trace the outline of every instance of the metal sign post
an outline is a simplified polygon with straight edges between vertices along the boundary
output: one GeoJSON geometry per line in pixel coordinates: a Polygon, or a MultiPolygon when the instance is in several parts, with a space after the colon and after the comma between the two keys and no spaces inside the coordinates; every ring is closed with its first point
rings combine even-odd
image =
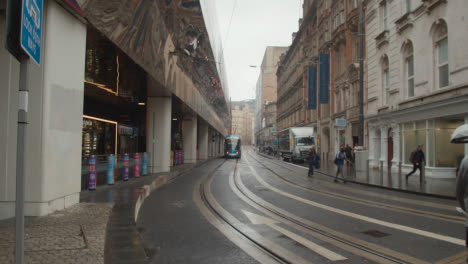
{"type": "Polygon", "coordinates": [[[26,59],[20,62],[20,79],[19,98],[18,121],[17,144],[16,176],[16,192],[15,215],[16,219],[15,238],[15,256],[16,264],[20,264],[24,263],[24,207],[25,187],[24,172],[25,168],[24,164],[25,154],[25,138],[28,122],[27,123],[28,101],[28,91],[27,80],[29,59],[26,59]]]}
{"type": "Polygon", "coordinates": [[[27,116],[28,108],[28,77],[29,57],[38,65],[40,65],[42,34],[43,0],[24,0],[20,1],[14,0],[7,0],[7,18],[6,47],[14,57],[20,61],[20,70],[18,112],[17,150],[16,169],[16,191],[15,214],[16,219],[15,232],[15,264],[24,264],[24,215],[25,185],[25,178],[24,174],[25,168],[24,162],[25,158],[25,143],[28,120],[27,116]]]}

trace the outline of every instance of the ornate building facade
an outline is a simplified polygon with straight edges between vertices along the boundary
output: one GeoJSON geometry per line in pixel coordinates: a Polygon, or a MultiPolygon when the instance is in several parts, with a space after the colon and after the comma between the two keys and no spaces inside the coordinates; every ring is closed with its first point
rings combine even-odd
{"type": "Polygon", "coordinates": [[[464,155],[468,154],[468,147],[450,144],[450,136],[456,127],[464,123],[468,123],[468,51],[463,45],[468,42],[468,21],[463,19],[468,10],[465,0],[408,0],[404,1],[378,0],[367,1],[366,32],[368,63],[368,108],[366,117],[369,128],[369,158],[373,166],[377,167],[383,165],[384,170],[390,169],[396,170],[401,162],[404,171],[410,169],[409,157],[411,152],[416,149],[417,145],[422,145],[426,156],[426,176],[437,178],[454,178],[456,169],[464,155]]]}
{"type": "Polygon", "coordinates": [[[310,0],[303,3],[304,18],[288,51],[281,59],[278,71],[278,125],[279,131],[294,126],[311,126],[315,128],[319,151],[324,159],[331,159],[341,146],[347,144],[352,145],[358,141],[359,122],[359,40],[358,23],[359,13],[357,7],[358,1],[342,0],[310,0]]]}

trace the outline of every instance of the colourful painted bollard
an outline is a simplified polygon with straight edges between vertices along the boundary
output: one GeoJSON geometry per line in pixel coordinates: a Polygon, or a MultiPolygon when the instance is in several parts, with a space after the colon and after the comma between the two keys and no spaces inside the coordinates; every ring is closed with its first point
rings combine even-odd
{"type": "Polygon", "coordinates": [[[111,154],[107,158],[107,174],[106,181],[108,185],[113,185],[115,182],[115,156],[111,154]]]}
{"type": "Polygon", "coordinates": [[[146,152],[142,154],[142,158],[141,173],[143,176],[147,175],[148,159],[148,152],[147,154],[146,152]]]}
{"type": "Polygon", "coordinates": [[[139,153],[135,153],[134,156],[134,177],[140,177],[140,155],[139,153]]]}
{"type": "Polygon", "coordinates": [[[184,164],[184,153],[185,152],[181,151],[181,164],[184,164]]]}
{"type": "Polygon", "coordinates": [[[91,190],[95,190],[96,188],[97,177],[96,168],[96,157],[94,156],[90,156],[88,159],[88,189],[91,190]]]}
{"type": "Polygon", "coordinates": [[[129,156],[128,154],[124,154],[122,158],[123,163],[122,180],[124,181],[128,181],[129,177],[129,156]]]}

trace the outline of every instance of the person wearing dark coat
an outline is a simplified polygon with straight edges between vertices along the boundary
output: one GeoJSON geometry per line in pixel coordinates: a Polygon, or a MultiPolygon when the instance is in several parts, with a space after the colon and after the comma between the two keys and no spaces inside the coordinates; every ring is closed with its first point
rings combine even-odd
{"type": "Polygon", "coordinates": [[[308,155],[309,164],[309,168],[308,177],[313,176],[314,172],[314,167],[318,166],[317,165],[318,159],[318,155],[317,155],[314,147],[312,147],[309,152],[308,155]]]}
{"type": "Polygon", "coordinates": [[[409,176],[413,174],[418,168],[421,176],[422,171],[422,166],[424,165],[425,161],[425,156],[423,151],[422,150],[422,145],[418,145],[418,147],[416,151],[414,152],[413,157],[411,161],[413,164],[413,170],[409,173],[406,176],[406,181],[408,180],[409,176]]]}

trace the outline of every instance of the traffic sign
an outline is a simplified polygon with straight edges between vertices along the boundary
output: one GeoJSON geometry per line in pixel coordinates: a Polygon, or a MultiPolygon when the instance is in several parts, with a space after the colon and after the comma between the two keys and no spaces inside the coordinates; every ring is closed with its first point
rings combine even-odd
{"type": "Polygon", "coordinates": [[[41,44],[42,34],[41,36],[42,28],[43,0],[22,0],[21,27],[21,31],[20,42],[21,46],[28,55],[40,66],[41,44]]]}

